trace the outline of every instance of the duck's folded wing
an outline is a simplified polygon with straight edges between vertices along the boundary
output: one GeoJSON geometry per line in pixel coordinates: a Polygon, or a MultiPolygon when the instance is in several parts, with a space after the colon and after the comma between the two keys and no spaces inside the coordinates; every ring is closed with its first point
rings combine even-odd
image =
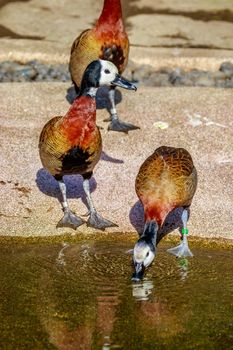
{"type": "Polygon", "coordinates": [[[45,168],[53,175],[54,175],[60,172],[62,168],[62,161],[65,154],[69,152],[71,146],[67,138],[63,133],[60,127],[59,123],[62,117],[58,116],[60,117],[55,117],[48,122],[44,127],[41,133],[39,141],[39,150],[42,163],[45,168]]]}

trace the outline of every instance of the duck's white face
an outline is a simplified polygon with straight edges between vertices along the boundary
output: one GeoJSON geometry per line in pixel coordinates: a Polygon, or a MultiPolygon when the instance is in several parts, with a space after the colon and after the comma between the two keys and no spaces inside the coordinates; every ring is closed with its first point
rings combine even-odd
{"type": "Polygon", "coordinates": [[[103,60],[99,60],[101,66],[99,80],[99,86],[107,85],[108,86],[117,86],[130,90],[137,90],[136,86],[130,82],[126,79],[120,76],[117,68],[112,62],[103,60]]]}
{"type": "Polygon", "coordinates": [[[152,243],[148,244],[145,240],[141,239],[139,239],[135,245],[134,247],[133,256],[133,261],[135,269],[135,273],[133,275],[132,280],[137,281],[141,280],[143,277],[146,266],[147,267],[153,262],[155,255],[155,249],[152,243]]]}
{"type": "Polygon", "coordinates": [[[100,60],[101,66],[99,84],[100,86],[107,85],[111,85],[111,84],[116,78],[118,74],[118,72],[117,68],[112,62],[104,60],[100,60]]]}
{"type": "Polygon", "coordinates": [[[133,257],[135,266],[136,264],[140,265],[141,263],[144,267],[148,267],[152,262],[155,256],[155,251],[152,251],[150,245],[143,241],[139,241],[135,244],[134,251],[134,255],[133,257]]]}

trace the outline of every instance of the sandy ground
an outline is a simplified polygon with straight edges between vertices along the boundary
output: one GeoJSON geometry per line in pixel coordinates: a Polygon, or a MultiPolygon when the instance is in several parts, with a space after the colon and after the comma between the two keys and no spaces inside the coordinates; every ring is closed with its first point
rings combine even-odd
{"type": "MultiPolygon", "coordinates": [[[[232,131],[233,117],[232,90],[197,88],[139,88],[137,92],[124,92],[118,94],[118,111],[123,119],[140,125],[141,129],[126,135],[107,131],[107,125],[102,121],[107,115],[106,109],[97,109],[98,125],[103,127],[102,132],[104,148],[102,159],[97,166],[91,184],[94,201],[99,212],[120,226],[107,232],[136,232],[141,230],[143,219],[142,209],[138,203],[134,188],[134,182],[139,166],[152,151],[162,144],[185,147],[191,152],[199,174],[198,189],[193,202],[189,226],[191,235],[205,237],[218,237],[233,238],[232,226],[233,198],[232,182],[233,178],[233,164],[232,131]],[[162,130],[155,126],[157,121],[168,122],[168,127],[162,130]]],[[[75,235],[75,231],[67,229],[56,229],[56,224],[62,214],[58,199],[59,191],[56,182],[42,169],[37,148],[39,134],[45,122],[55,115],[65,114],[69,106],[66,96],[69,84],[60,83],[12,84],[0,84],[1,109],[0,114],[1,161],[0,176],[0,235],[17,236],[35,236],[58,235],[66,233],[75,235]]],[[[228,60],[233,62],[233,13],[232,0],[216,1],[140,0],[136,1],[122,1],[125,21],[131,44],[130,59],[141,64],[149,64],[158,69],[163,66],[216,70],[222,62],[228,60]]],[[[5,3],[0,9],[0,60],[10,59],[22,62],[35,59],[50,63],[67,63],[72,42],[82,30],[91,27],[99,15],[102,5],[102,0],[71,1],[67,0],[30,0],[5,3]]],[[[70,207],[80,215],[87,212],[80,176],[66,177],[70,207]]],[[[77,232],[93,233],[84,225],[77,232]]]]}
{"type": "MultiPolygon", "coordinates": [[[[136,1],[124,0],[122,4],[125,22],[131,45],[130,59],[139,63],[143,60],[159,68],[168,64],[181,65],[187,68],[212,69],[214,63],[210,57],[215,57],[222,61],[226,59],[233,60],[232,54],[233,46],[233,5],[232,0],[198,1],[140,0],[136,1]]],[[[31,0],[25,1],[10,2],[0,8],[0,60],[11,59],[23,62],[33,59],[37,59],[47,62],[55,62],[64,63],[68,62],[71,44],[78,35],[84,30],[91,27],[100,14],[102,6],[102,0],[71,1],[67,0],[31,0]]]]}
{"type": "MultiPolygon", "coordinates": [[[[119,225],[117,229],[108,229],[108,232],[135,232],[142,228],[143,214],[134,190],[135,177],[141,163],[160,145],[182,146],[190,151],[198,171],[199,179],[198,189],[194,198],[189,226],[191,235],[206,237],[219,237],[232,238],[233,191],[231,186],[233,179],[233,156],[232,141],[233,107],[231,90],[198,88],[139,88],[137,92],[118,92],[118,111],[123,119],[138,124],[142,128],[127,135],[107,131],[107,125],[102,121],[107,115],[106,109],[98,109],[97,114],[98,125],[103,127],[102,132],[104,153],[96,168],[91,184],[93,199],[99,212],[119,225]],[[167,128],[162,130],[155,126],[158,120],[168,124],[167,128]]],[[[0,234],[12,236],[33,236],[56,235],[65,233],[74,234],[72,229],[56,229],[56,224],[62,213],[58,200],[59,190],[55,180],[42,169],[37,148],[39,134],[45,122],[55,115],[62,115],[68,110],[69,104],[65,97],[69,83],[10,83],[0,85],[1,110],[0,115],[1,158],[0,181],[0,194],[2,202],[0,212],[0,234]]],[[[69,201],[72,209],[80,215],[86,214],[86,209],[81,177],[77,176],[66,177],[69,201]]],[[[94,231],[83,225],[77,232],[89,233],[94,231]]]]}

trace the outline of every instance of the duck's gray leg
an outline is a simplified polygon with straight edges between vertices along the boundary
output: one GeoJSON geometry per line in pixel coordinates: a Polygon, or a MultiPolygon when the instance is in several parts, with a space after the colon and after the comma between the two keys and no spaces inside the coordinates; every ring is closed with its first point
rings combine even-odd
{"type": "Polygon", "coordinates": [[[139,129],[139,127],[134,125],[130,123],[124,122],[119,119],[116,109],[115,102],[115,87],[111,87],[108,94],[110,103],[110,123],[108,127],[108,130],[116,131],[120,132],[124,132],[126,133],[131,130],[139,129]]]}
{"type": "Polygon", "coordinates": [[[189,249],[187,236],[188,234],[187,224],[188,218],[188,210],[189,209],[185,208],[182,213],[182,222],[183,226],[182,231],[182,242],[176,247],[168,249],[167,251],[172,254],[178,257],[185,257],[190,256],[192,257],[193,255],[190,249],[189,249]]]}
{"type": "Polygon", "coordinates": [[[84,223],[84,220],[77,216],[70,210],[67,199],[66,190],[66,186],[62,179],[60,180],[58,180],[59,187],[62,195],[62,202],[61,202],[64,215],[62,219],[58,222],[57,227],[68,227],[74,229],[75,229],[84,223]]]}
{"type": "Polygon", "coordinates": [[[106,230],[104,229],[108,227],[112,227],[119,226],[114,223],[108,220],[103,218],[102,216],[98,214],[94,206],[91,196],[90,191],[89,180],[87,179],[86,178],[83,182],[83,186],[86,197],[87,202],[90,215],[90,216],[87,222],[87,225],[94,228],[102,230],[106,230]]]}

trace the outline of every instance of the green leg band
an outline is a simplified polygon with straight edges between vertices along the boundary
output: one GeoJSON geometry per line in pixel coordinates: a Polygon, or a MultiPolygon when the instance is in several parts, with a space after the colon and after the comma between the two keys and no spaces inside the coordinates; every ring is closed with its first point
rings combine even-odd
{"type": "Polygon", "coordinates": [[[188,233],[188,229],[186,228],[182,228],[182,234],[186,234],[187,236],[188,233]]]}

